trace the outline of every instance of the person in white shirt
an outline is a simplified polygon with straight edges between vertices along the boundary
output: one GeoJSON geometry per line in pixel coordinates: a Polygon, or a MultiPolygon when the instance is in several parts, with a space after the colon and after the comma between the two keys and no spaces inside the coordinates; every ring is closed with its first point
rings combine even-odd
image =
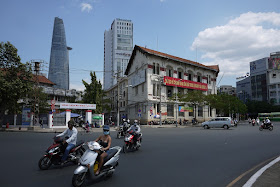
{"type": "Polygon", "coordinates": [[[267,126],[271,125],[271,122],[269,118],[267,117],[266,116],[265,125],[267,126]]]}
{"type": "Polygon", "coordinates": [[[74,127],[72,126],[74,126],[73,121],[70,120],[68,123],[68,129],[67,129],[62,133],[57,135],[56,137],[60,137],[65,135],[69,137],[68,139],[63,141],[63,145],[64,143],[68,143],[68,144],[66,148],[63,156],[61,160],[61,163],[62,165],[65,164],[67,158],[69,154],[70,150],[74,148],[76,144],[77,140],[77,136],[78,132],[76,128],[74,127]]]}

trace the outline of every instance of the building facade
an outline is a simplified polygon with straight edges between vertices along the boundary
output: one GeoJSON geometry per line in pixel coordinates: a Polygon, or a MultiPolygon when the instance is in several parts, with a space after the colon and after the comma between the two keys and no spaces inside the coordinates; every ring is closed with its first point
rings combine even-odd
{"type": "Polygon", "coordinates": [[[244,79],[240,80],[236,83],[236,96],[244,103],[245,103],[250,100],[251,100],[251,77],[245,77],[244,79]]]}
{"type": "Polygon", "coordinates": [[[267,87],[268,81],[267,76],[268,58],[266,57],[252,62],[250,62],[250,69],[251,85],[251,89],[252,97],[251,95],[252,100],[258,101],[262,101],[267,102],[268,100],[267,87]]]}
{"type": "Polygon", "coordinates": [[[128,110],[128,118],[132,120],[137,119],[144,123],[151,121],[159,121],[160,115],[163,122],[166,121],[178,121],[186,120],[191,121],[194,117],[194,113],[193,109],[196,108],[196,117],[198,121],[205,121],[212,117],[216,116],[216,111],[209,106],[200,106],[194,107],[184,103],[179,102],[170,98],[178,93],[185,94],[194,90],[200,90],[205,94],[217,94],[216,81],[219,72],[219,68],[217,65],[211,66],[206,66],[202,64],[163,53],[142,47],[138,46],[135,46],[127,68],[125,73],[128,77],[128,101],[127,106],[128,110]]]}
{"type": "Polygon", "coordinates": [[[112,87],[117,84],[118,77],[124,77],[124,73],[131,55],[133,47],[133,23],[129,20],[119,19],[115,19],[111,25],[111,29],[104,31],[104,73],[103,77],[104,81],[104,91],[112,87]]]}
{"type": "Polygon", "coordinates": [[[280,52],[275,52],[270,54],[270,58],[268,60],[268,69],[267,73],[268,81],[268,90],[269,102],[274,104],[276,105],[280,105],[280,52]]]}
{"type": "Polygon", "coordinates": [[[48,79],[54,83],[55,83],[55,87],[58,88],[69,90],[69,51],[73,48],[67,47],[66,43],[66,39],[64,25],[63,20],[57,17],[55,17],[54,24],[51,49],[50,61],[48,79]]]}
{"type": "Polygon", "coordinates": [[[221,85],[219,89],[220,94],[221,93],[225,93],[226,94],[235,96],[236,94],[236,88],[230,85],[221,85]]]}
{"type": "Polygon", "coordinates": [[[127,119],[128,117],[128,110],[127,106],[128,100],[128,90],[129,84],[128,86],[128,81],[127,77],[123,77],[118,79],[118,83],[116,84],[112,87],[105,91],[105,93],[106,97],[103,99],[110,99],[111,103],[111,111],[105,113],[105,119],[107,120],[109,119],[116,124],[117,124],[117,117],[119,112],[119,120],[120,124],[122,119],[127,119]]]}

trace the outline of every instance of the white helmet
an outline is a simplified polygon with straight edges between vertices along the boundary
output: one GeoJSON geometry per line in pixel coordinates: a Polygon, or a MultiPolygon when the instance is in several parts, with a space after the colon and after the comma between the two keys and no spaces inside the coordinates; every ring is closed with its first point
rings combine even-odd
{"type": "Polygon", "coordinates": [[[127,122],[130,123],[130,120],[128,118],[127,122]]]}
{"type": "Polygon", "coordinates": [[[138,121],[139,120],[134,120],[134,123],[137,123],[138,121]]]}

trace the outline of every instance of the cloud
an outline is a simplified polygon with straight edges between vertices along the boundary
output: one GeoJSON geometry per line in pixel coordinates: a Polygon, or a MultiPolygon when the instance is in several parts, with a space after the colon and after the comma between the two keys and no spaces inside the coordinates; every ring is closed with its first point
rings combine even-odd
{"type": "Polygon", "coordinates": [[[81,11],[84,12],[85,11],[90,12],[92,9],[93,8],[91,4],[87,3],[81,3],[80,7],[81,5],[81,11]]]}
{"type": "Polygon", "coordinates": [[[271,12],[265,13],[257,13],[250,12],[242,14],[236,18],[231,20],[225,25],[215,27],[206,29],[200,32],[193,42],[191,48],[193,50],[197,50],[203,53],[202,58],[208,62],[202,64],[219,64],[221,72],[225,72],[225,75],[233,76],[233,75],[237,76],[244,75],[249,71],[249,62],[269,56],[271,52],[280,51],[280,13],[271,12]]]}

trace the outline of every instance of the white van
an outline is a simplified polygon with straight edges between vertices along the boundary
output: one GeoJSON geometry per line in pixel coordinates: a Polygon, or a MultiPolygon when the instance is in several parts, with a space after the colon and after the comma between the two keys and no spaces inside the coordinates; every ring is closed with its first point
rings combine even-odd
{"type": "Polygon", "coordinates": [[[202,127],[205,129],[214,128],[220,128],[229,129],[230,127],[234,127],[234,123],[232,119],[230,118],[232,117],[217,117],[215,118],[214,118],[208,121],[202,123],[202,127]]]}

